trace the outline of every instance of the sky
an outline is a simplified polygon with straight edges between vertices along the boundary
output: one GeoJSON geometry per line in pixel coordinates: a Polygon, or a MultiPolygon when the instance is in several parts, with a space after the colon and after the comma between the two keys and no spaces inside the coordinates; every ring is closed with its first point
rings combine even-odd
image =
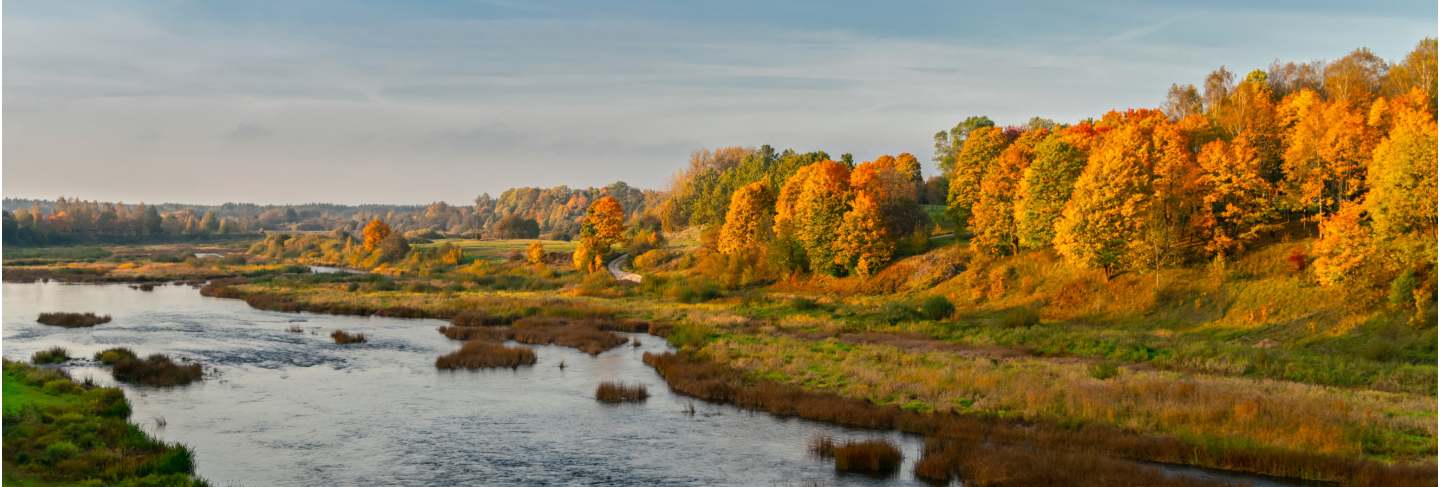
{"type": "Polygon", "coordinates": [[[250,2],[10,0],[3,7],[3,196],[129,202],[386,203],[467,202],[515,186],[598,186],[621,180],[637,187],[663,189],[696,149],[741,145],[852,153],[860,161],[907,151],[929,160],[933,133],[979,113],[1004,124],[1021,124],[1034,115],[1069,123],[1116,109],[1158,106],[1171,83],[1196,83],[1221,64],[1241,73],[1281,61],[1334,59],[1362,45],[1393,62],[1436,31],[1435,0],[1389,2],[1315,1],[1113,2],[872,2],[730,1],[548,2],[527,0],[250,2]]]}

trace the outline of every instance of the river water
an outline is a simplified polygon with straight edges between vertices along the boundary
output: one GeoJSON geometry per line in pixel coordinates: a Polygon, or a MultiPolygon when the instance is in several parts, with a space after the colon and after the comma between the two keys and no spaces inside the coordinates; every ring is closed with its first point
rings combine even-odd
{"type": "Polygon", "coordinates": [[[798,419],[785,420],[673,395],[655,372],[641,362],[641,353],[668,350],[662,339],[639,334],[643,347],[624,346],[594,357],[564,347],[537,347],[538,364],[517,370],[436,371],[433,359],[460,346],[435,332],[440,321],[271,312],[252,309],[241,301],[204,297],[188,286],[159,286],[147,293],[120,285],[71,285],[55,283],[4,283],[3,288],[3,356],[24,361],[36,350],[58,345],[85,359],[66,365],[78,379],[89,375],[102,384],[114,384],[108,373],[87,360],[100,349],[124,345],[141,354],[164,353],[203,362],[207,380],[190,386],[164,389],[123,386],[134,409],[132,420],[161,438],[190,445],[196,453],[199,474],[218,485],[597,485],[921,485],[909,474],[922,442],[913,436],[852,430],[798,419]],[[907,462],[898,475],[883,479],[835,474],[831,462],[809,457],[806,442],[817,433],[843,438],[890,437],[902,446],[907,462]],[[592,398],[597,383],[615,380],[646,384],[652,396],[644,404],[602,405],[592,398]],[[36,314],[46,311],[90,311],[114,316],[113,322],[92,328],[68,329],[35,324],[36,314]],[[369,343],[340,347],[327,336],[335,329],[366,333],[369,343]],[[306,328],[302,335],[286,331],[293,324],[306,328]],[[697,412],[692,416],[684,411],[692,402],[697,412]]]}

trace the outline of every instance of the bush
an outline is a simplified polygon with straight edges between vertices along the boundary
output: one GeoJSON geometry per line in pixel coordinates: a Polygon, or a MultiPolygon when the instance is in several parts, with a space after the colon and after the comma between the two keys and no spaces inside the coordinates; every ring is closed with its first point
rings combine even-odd
{"type": "Polygon", "coordinates": [[[917,311],[904,303],[894,302],[889,302],[880,308],[878,318],[888,324],[893,325],[901,322],[915,320],[918,316],[917,311]]]}
{"type": "Polygon", "coordinates": [[[42,324],[71,328],[76,327],[89,327],[110,322],[112,318],[108,315],[99,316],[92,312],[81,313],[65,312],[49,312],[47,313],[42,313],[38,316],[37,321],[42,324]]]}
{"type": "Polygon", "coordinates": [[[821,305],[816,301],[812,299],[801,297],[797,297],[789,299],[789,305],[793,310],[804,312],[816,310],[821,308],[821,305]]]}
{"type": "Polygon", "coordinates": [[[596,394],[596,399],[601,402],[613,404],[627,402],[642,402],[649,398],[647,388],[642,384],[628,385],[623,383],[611,382],[603,382],[597,387],[596,394]]]}
{"type": "Polygon", "coordinates": [[[49,349],[36,352],[32,355],[31,362],[35,364],[53,364],[64,363],[70,359],[68,352],[65,348],[57,346],[49,349]]]}
{"type": "Polygon", "coordinates": [[[919,307],[919,312],[921,316],[927,320],[936,321],[948,318],[955,312],[955,306],[942,296],[932,296],[922,301],[919,307]]]}
{"type": "Polygon", "coordinates": [[[1416,280],[1413,272],[1403,272],[1403,273],[1393,280],[1390,285],[1388,297],[1388,301],[1390,305],[1396,308],[1403,309],[1409,308],[1412,304],[1414,300],[1414,290],[1416,286],[1416,280]]]}

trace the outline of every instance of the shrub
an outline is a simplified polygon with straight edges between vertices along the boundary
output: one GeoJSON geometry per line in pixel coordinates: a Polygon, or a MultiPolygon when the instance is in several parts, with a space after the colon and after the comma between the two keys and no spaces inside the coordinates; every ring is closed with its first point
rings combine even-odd
{"type": "Polygon", "coordinates": [[[789,306],[794,310],[803,312],[816,310],[821,307],[819,303],[812,299],[801,297],[796,297],[789,300],[789,306]]]}
{"type": "Polygon", "coordinates": [[[1416,286],[1416,281],[1414,273],[1406,271],[1402,273],[1391,282],[1388,295],[1388,301],[1391,306],[1401,309],[1409,308],[1412,304],[1414,299],[1414,290],[1416,286]]]}
{"type": "Polygon", "coordinates": [[[1098,380],[1106,380],[1115,377],[1118,373],[1118,368],[1116,364],[1106,361],[1093,364],[1089,368],[1089,376],[1098,380]]]}
{"type": "Polygon", "coordinates": [[[921,316],[927,320],[936,321],[948,318],[954,313],[955,307],[949,300],[942,296],[932,296],[923,300],[919,307],[919,312],[921,316]]]}
{"type": "Polygon", "coordinates": [[[128,348],[118,347],[109,349],[95,353],[94,359],[106,365],[113,365],[123,360],[133,360],[137,358],[136,354],[128,348]]]}
{"type": "Polygon", "coordinates": [[[38,316],[37,321],[42,324],[71,328],[76,327],[89,327],[110,322],[112,318],[108,315],[99,316],[92,312],[81,313],[63,312],[49,312],[47,313],[42,313],[38,316]]]}
{"type": "Polygon", "coordinates": [[[31,362],[35,364],[53,364],[64,363],[70,359],[68,352],[65,348],[58,346],[36,352],[32,356],[31,362]]]}
{"type": "Polygon", "coordinates": [[[536,356],[533,350],[521,347],[510,347],[499,343],[481,340],[474,340],[466,343],[458,350],[436,358],[436,367],[440,369],[456,369],[497,368],[506,367],[514,369],[522,365],[527,366],[533,365],[536,361],[536,356]]]}
{"type": "Polygon", "coordinates": [[[330,335],[336,344],[347,344],[364,343],[367,341],[366,336],[362,333],[349,333],[342,330],[336,330],[330,335]]]}
{"type": "Polygon", "coordinates": [[[897,302],[888,302],[880,308],[878,318],[883,321],[891,325],[906,321],[910,321],[916,319],[918,315],[915,309],[903,303],[897,302]]]}
{"type": "Polygon", "coordinates": [[[610,382],[602,382],[596,389],[596,399],[601,402],[614,404],[628,402],[644,402],[649,396],[646,387],[642,384],[628,385],[624,383],[610,382]]]}
{"type": "Polygon", "coordinates": [[[836,471],[881,475],[893,473],[897,470],[903,458],[901,451],[891,441],[883,439],[874,439],[858,442],[849,442],[833,448],[836,471]]]}

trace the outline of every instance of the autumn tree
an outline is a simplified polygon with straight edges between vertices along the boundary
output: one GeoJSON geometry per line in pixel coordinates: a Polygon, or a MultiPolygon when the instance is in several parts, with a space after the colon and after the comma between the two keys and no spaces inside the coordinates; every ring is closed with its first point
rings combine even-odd
{"type": "Polygon", "coordinates": [[[1114,274],[1133,265],[1130,253],[1132,242],[1141,240],[1144,228],[1143,218],[1148,215],[1152,190],[1149,171],[1154,156],[1149,127],[1132,121],[1111,131],[1092,152],[1087,165],[1075,183],[1073,194],[1056,226],[1055,246],[1066,260],[1081,267],[1104,269],[1107,273],[1114,274]]]}
{"type": "Polygon", "coordinates": [[[1424,102],[1423,106],[1428,107],[1433,116],[1437,101],[1437,42],[1434,37],[1424,39],[1399,63],[1389,68],[1383,82],[1383,92],[1390,97],[1402,96],[1417,88],[1421,91],[1424,102]]]}
{"type": "Polygon", "coordinates": [[[1284,178],[1281,186],[1287,199],[1293,205],[1309,214],[1321,214],[1333,212],[1341,202],[1355,199],[1364,192],[1365,166],[1376,140],[1374,132],[1367,124],[1367,116],[1345,101],[1322,102],[1318,93],[1310,90],[1303,90],[1285,98],[1281,117],[1287,127],[1283,157],[1284,178]]]}
{"type": "Polygon", "coordinates": [[[1015,214],[1015,202],[1026,171],[1034,154],[1035,146],[1050,133],[1044,129],[1032,129],[1024,133],[1003,150],[981,181],[979,196],[972,210],[973,217],[972,226],[975,236],[972,243],[994,254],[1016,253],[1019,249],[1019,240],[1015,214]]]}
{"type": "Polygon", "coordinates": [[[546,253],[543,244],[537,240],[531,242],[528,245],[526,251],[526,259],[530,264],[537,265],[542,265],[545,260],[546,253]]]}
{"type": "Polygon", "coordinates": [[[1016,231],[1020,246],[1024,248],[1038,248],[1049,246],[1054,239],[1054,227],[1071,195],[1076,180],[1085,166],[1086,154],[1057,133],[1049,136],[1035,147],[1033,160],[1022,176],[1015,200],[1015,219],[1016,231]]]}
{"type": "Polygon", "coordinates": [[[793,239],[797,247],[802,250],[812,271],[833,273],[837,270],[834,247],[839,227],[848,208],[850,168],[841,163],[827,160],[803,167],[788,179],[782,189],[777,203],[774,230],[778,238],[793,239]]]}
{"type": "Polygon", "coordinates": [[[614,197],[606,196],[597,200],[589,206],[581,228],[576,250],[572,257],[574,264],[578,270],[593,272],[603,269],[603,259],[613,245],[622,241],[624,232],[624,209],[614,197]]]}
{"type": "Polygon", "coordinates": [[[867,276],[872,275],[887,264],[895,253],[896,243],[886,226],[885,217],[881,205],[868,193],[862,192],[857,194],[851,203],[851,209],[845,213],[843,220],[839,229],[840,238],[835,241],[835,253],[837,261],[859,276],[867,276]]]}
{"type": "Polygon", "coordinates": [[[1340,284],[1354,279],[1374,256],[1369,219],[1362,204],[1354,202],[1346,202],[1333,214],[1321,219],[1319,227],[1319,238],[1313,243],[1311,251],[1314,258],[1312,269],[1318,281],[1326,285],[1340,284]]]}
{"type": "Polygon", "coordinates": [[[1178,120],[1189,116],[1203,113],[1203,99],[1194,85],[1186,85],[1172,84],[1167,94],[1163,110],[1172,120],[1178,120]]]}
{"type": "Polygon", "coordinates": [[[1227,256],[1236,254],[1267,229],[1273,215],[1272,186],[1263,179],[1260,154],[1247,133],[1243,133],[1230,142],[1214,141],[1204,146],[1197,157],[1200,166],[1204,172],[1202,180],[1206,190],[1203,200],[1209,212],[1209,235],[1205,248],[1213,254],[1227,256]]]}
{"type": "Polygon", "coordinates": [[[1378,92],[1388,66],[1386,62],[1367,48],[1359,48],[1347,55],[1328,64],[1324,70],[1324,88],[1327,98],[1362,105],[1368,104],[1378,92]]]}
{"type": "MultiPolygon", "coordinates": [[[[1367,200],[1367,208],[1373,220],[1376,235],[1381,238],[1389,238],[1409,232],[1424,232],[1433,240],[1436,226],[1437,142],[1437,125],[1435,119],[1423,109],[1413,109],[1402,106],[1394,116],[1389,135],[1375,148],[1367,176],[1371,187],[1367,200]]],[[[1418,98],[1424,96],[1417,91],[1414,96],[1418,98]]]]}
{"type": "Polygon", "coordinates": [[[947,204],[949,216],[957,223],[957,228],[963,229],[968,227],[974,206],[979,199],[981,192],[981,184],[986,174],[1009,142],[1010,138],[1002,128],[990,126],[971,131],[956,156],[953,169],[949,174],[949,187],[947,204]]]}
{"type": "Polygon", "coordinates": [[[377,218],[370,221],[362,230],[363,240],[363,249],[367,252],[373,251],[382,241],[392,233],[389,225],[377,218]]]}
{"type": "Polygon", "coordinates": [[[772,234],[774,226],[774,199],[765,183],[757,181],[747,185],[736,191],[732,196],[718,242],[718,250],[728,255],[757,250],[767,244],[772,234]]]}

